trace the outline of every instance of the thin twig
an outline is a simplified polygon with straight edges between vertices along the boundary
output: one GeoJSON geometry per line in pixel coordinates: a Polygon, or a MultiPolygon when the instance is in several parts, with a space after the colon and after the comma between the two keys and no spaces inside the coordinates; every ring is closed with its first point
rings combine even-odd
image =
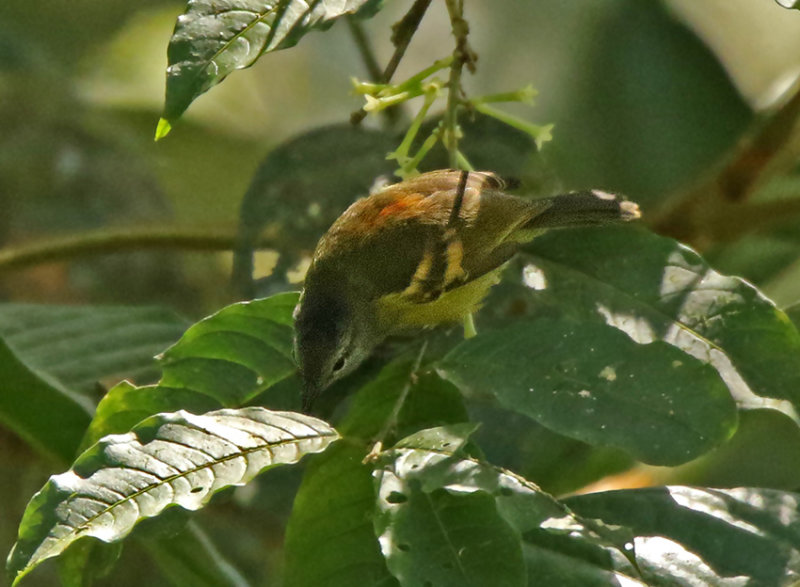
{"type": "MultiPolygon", "coordinates": [[[[420,23],[432,0],[417,0],[402,19],[393,25],[391,39],[396,49],[386,67],[382,73],[370,73],[375,81],[385,84],[390,82],[412,39],[419,27],[420,23]]],[[[350,119],[352,124],[357,125],[366,117],[367,112],[363,107],[352,113],[350,119]]]]}
{"type": "MultiPolygon", "coordinates": [[[[706,176],[685,189],[669,197],[664,205],[648,214],[650,224],[659,232],[684,241],[702,249],[718,238],[730,235],[732,225],[751,226],[750,222],[752,211],[746,201],[771,178],[786,172],[794,166],[800,153],[800,80],[797,81],[790,96],[781,107],[757,122],[728,153],[710,176],[706,176]]],[[[757,206],[762,225],[766,223],[768,214],[773,214],[772,222],[787,218],[779,206],[763,206],[757,206]]]]}
{"type": "MultiPolygon", "coordinates": [[[[213,232],[206,228],[164,226],[160,227],[106,228],[58,238],[50,238],[46,240],[29,244],[18,245],[0,249],[0,273],[44,263],[62,261],[85,256],[155,249],[177,249],[203,251],[228,251],[234,248],[237,238],[235,232],[213,232]]],[[[268,247],[276,245],[279,239],[268,235],[258,242],[260,246],[268,247]]]]}
{"type": "Polygon", "coordinates": [[[476,56],[469,47],[467,40],[469,29],[468,23],[463,17],[463,0],[446,0],[448,11],[450,16],[452,32],[456,42],[448,85],[448,94],[447,105],[444,118],[443,141],[449,156],[449,164],[451,168],[458,168],[458,108],[461,103],[461,78],[464,65],[466,65],[470,71],[474,71],[476,56]]]}
{"type": "Polygon", "coordinates": [[[384,442],[392,429],[396,427],[400,412],[406,401],[409,393],[416,380],[421,363],[427,348],[427,338],[422,344],[410,371],[409,377],[394,404],[392,410],[385,421],[379,433],[375,438],[375,442],[371,450],[363,460],[362,462],[367,463],[376,459],[378,455],[382,450],[384,442]]]}

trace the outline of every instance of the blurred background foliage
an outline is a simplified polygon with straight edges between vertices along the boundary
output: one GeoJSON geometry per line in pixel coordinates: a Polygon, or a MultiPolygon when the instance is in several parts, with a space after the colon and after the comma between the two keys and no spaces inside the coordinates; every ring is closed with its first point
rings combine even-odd
{"type": "MultiPolygon", "coordinates": [[[[109,227],[179,225],[235,232],[241,202],[259,162],[278,145],[322,125],[345,122],[360,103],[351,93],[350,76],[368,77],[346,25],[341,21],[325,33],[311,33],[295,48],[270,55],[197,100],[167,139],[154,144],[152,137],[163,101],[167,41],[183,4],[171,1],[122,2],[3,0],[0,13],[0,245],[20,248],[45,238],[109,227]]],[[[759,188],[749,201],[786,203],[787,214],[773,214],[764,224],[704,231],[701,215],[686,220],[685,234],[670,234],[682,220],[670,203],[703,183],[746,130],[777,105],[800,70],[800,14],[766,0],[669,0],[538,0],[534,2],[467,2],[472,44],[479,54],[478,72],[465,81],[468,93],[483,94],[512,89],[531,81],[539,91],[536,109],[509,108],[515,113],[543,124],[555,123],[554,139],[542,152],[557,180],[548,185],[566,188],[594,186],[624,193],[641,203],[646,220],[666,234],[687,239],[721,271],[748,277],[781,306],[800,301],[800,216],[800,174],[791,158],[759,188]]],[[[0,265],[0,298],[7,302],[163,304],[194,320],[237,298],[229,283],[232,254],[150,250],[46,263],[11,270],[0,265]]],[[[671,472],[639,467],[619,484],[643,484],[667,481],[723,485],[743,484],[796,489],[800,484],[800,437],[778,412],[750,411],[734,440],[711,455],[671,472]]],[[[262,584],[278,572],[285,516],[300,477],[297,468],[272,473],[269,484],[256,483],[222,497],[220,506],[203,511],[198,521],[218,537],[225,556],[262,584]]],[[[587,447],[526,422],[527,437],[506,441],[529,445],[538,457],[525,463],[504,463],[502,441],[486,448],[497,463],[510,465],[554,492],[570,491],[611,471],[627,471],[629,458],[587,447]],[[581,470],[570,474],[557,466],[565,455],[581,470]]],[[[24,504],[54,469],[10,433],[0,430],[0,552],[10,549],[24,504]]],[[[452,49],[446,11],[434,3],[395,78],[399,80],[452,49]]],[[[408,7],[396,0],[365,25],[381,64],[390,57],[389,28],[408,7]]],[[[142,584],[149,571],[134,545],[126,548],[113,585],[142,584]]],[[[257,257],[256,272],[264,274],[275,257],[257,257]]],[[[498,428],[507,425],[507,413],[497,413],[498,428]]]]}

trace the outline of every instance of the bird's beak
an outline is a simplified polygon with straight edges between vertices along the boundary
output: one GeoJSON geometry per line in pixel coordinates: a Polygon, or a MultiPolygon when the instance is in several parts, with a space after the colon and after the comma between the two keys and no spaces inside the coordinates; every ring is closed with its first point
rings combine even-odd
{"type": "Polygon", "coordinates": [[[306,383],[302,396],[302,413],[310,415],[314,403],[319,396],[322,390],[320,386],[306,383]]]}

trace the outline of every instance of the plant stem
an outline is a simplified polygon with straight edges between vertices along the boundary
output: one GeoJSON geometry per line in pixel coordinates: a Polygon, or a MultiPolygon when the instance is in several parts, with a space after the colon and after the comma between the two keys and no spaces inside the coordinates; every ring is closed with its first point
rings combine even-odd
{"type": "MultiPolygon", "coordinates": [[[[374,81],[387,85],[391,80],[410,43],[413,36],[417,30],[424,15],[433,0],[416,0],[405,16],[392,27],[392,42],[395,46],[395,50],[382,74],[378,72],[377,63],[374,73],[370,68],[370,73],[374,81]]],[[[365,118],[367,112],[363,107],[351,114],[350,120],[352,124],[357,125],[365,118]]]]}
{"type": "MultiPolygon", "coordinates": [[[[105,228],[74,235],[0,249],[0,273],[48,262],[57,262],[85,256],[151,249],[178,249],[204,251],[225,251],[234,249],[237,239],[235,232],[212,232],[208,228],[164,226],[159,227],[105,228]]],[[[259,243],[264,246],[276,245],[278,239],[274,235],[266,237],[259,243]]]]}
{"type": "Polygon", "coordinates": [[[442,139],[449,156],[449,164],[451,168],[458,168],[458,143],[459,135],[457,111],[461,103],[461,79],[463,67],[466,64],[470,70],[474,72],[474,62],[476,58],[466,42],[469,31],[468,23],[463,19],[463,0],[445,0],[450,17],[452,32],[456,42],[448,85],[448,97],[444,120],[442,139]]]}
{"type": "Polygon", "coordinates": [[[397,425],[400,412],[406,401],[412,386],[415,382],[422,360],[427,349],[428,339],[424,340],[416,357],[410,372],[409,377],[394,404],[392,409],[380,431],[375,438],[375,442],[371,450],[362,462],[368,463],[376,459],[383,448],[383,444],[389,434],[397,425]]]}

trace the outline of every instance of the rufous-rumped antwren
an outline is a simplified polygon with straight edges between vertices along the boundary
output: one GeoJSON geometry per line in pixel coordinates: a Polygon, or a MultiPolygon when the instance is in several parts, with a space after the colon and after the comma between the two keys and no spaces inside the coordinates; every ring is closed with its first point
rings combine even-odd
{"type": "Polygon", "coordinates": [[[519,247],[547,229],[612,223],[640,218],[637,204],[597,190],[581,191],[539,199],[525,199],[502,192],[505,184],[493,173],[442,170],[426,173],[383,188],[352,204],[334,223],[318,243],[305,278],[304,290],[295,312],[295,350],[304,381],[303,410],[308,411],[319,394],[334,381],[354,370],[385,337],[417,328],[464,320],[479,308],[490,287],[499,281],[500,272],[519,247]]]}

